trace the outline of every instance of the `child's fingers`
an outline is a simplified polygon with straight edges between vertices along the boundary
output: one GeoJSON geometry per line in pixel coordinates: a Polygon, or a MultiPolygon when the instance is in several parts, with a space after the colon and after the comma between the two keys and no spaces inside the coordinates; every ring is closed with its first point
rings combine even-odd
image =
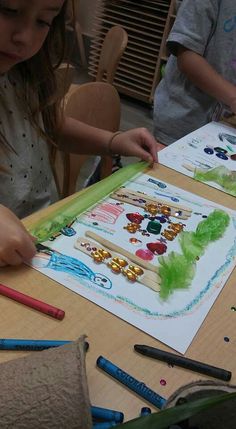
{"type": "Polygon", "coordinates": [[[19,265],[23,262],[21,255],[15,250],[9,249],[10,250],[6,251],[5,250],[4,259],[2,259],[3,263],[5,263],[5,265],[10,265],[14,266],[19,265]]]}

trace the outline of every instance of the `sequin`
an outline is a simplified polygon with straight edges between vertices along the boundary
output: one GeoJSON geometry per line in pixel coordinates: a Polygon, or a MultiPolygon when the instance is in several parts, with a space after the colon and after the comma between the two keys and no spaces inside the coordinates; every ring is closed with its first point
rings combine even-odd
{"type": "Polygon", "coordinates": [[[233,312],[236,312],[236,307],[232,306],[231,309],[233,312]]]}
{"type": "Polygon", "coordinates": [[[141,240],[136,239],[138,238],[133,237],[129,239],[129,242],[134,245],[141,245],[142,244],[141,240]]]}
{"type": "Polygon", "coordinates": [[[227,342],[231,341],[230,340],[229,337],[224,337],[224,341],[227,342]]]}
{"type": "Polygon", "coordinates": [[[166,386],[167,383],[166,380],[162,379],[161,378],[160,383],[162,386],[166,386]]]}

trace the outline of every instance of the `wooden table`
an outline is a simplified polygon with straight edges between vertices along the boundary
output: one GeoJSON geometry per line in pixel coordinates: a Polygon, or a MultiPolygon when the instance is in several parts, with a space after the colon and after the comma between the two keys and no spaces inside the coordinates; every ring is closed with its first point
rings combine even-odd
{"type": "MultiPolygon", "coordinates": [[[[1,324],[1,336],[7,338],[20,338],[73,340],[82,334],[87,334],[90,348],[86,358],[88,382],[90,392],[91,404],[123,411],[127,420],[137,417],[142,406],[150,405],[123,386],[96,368],[96,360],[99,355],[104,356],[166,398],[180,386],[199,379],[204,379],[204,376],[177,367],[171,368],[161,362],[146,358],[134,352],[133,347],[134,343],[147,344],[167,350],[168,348],[156,340],[89,301],[27,266],[24,265],[16,268],[0,268],[0,282],[65,310],[66,316],[63,321],[58,321],[1,296],[0,302],[1,324]],[[160,384],[161,378],[167,381],[165,387],[160,384]]],[[[190,358],[203,361],[232,371],[232,378],[231,383],[236,385],[236,361],[235,357],[236,347],[236,312],[232,311],[231,307],[236,305],[236,269],[231,276],[194,339],[186,354],[190,358]],[[231,340],[227,343],[223,337],[227,337],[231,340]]],[[[236,210],[236,199],[224,193],[193,180],[163,166],[158,166],[149,173],[163,180],[228,207],[236,210]]],[[[16,358],[26,353],[20,352],[0,351],[0,362],[16,358]]],[[[41,217],[52,210],[54,206],[31,216],[24,220],[27,227],[41,217]]],[[[61,200],[57,205],[64,204],[61,200]]]]}

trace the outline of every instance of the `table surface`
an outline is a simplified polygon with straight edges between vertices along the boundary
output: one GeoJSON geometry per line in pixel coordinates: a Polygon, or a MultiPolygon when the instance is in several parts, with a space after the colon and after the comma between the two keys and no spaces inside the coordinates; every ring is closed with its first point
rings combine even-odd
{"type": "MultiPolygon", "coordinates": [[[[96,360],[98,356],[102,355],[167,399],[177,388],[192,381],[203,380],[208,377],[177,367],[170,367],[166,364],[153,359],[147,358],[133,351],[133,344],[145,344],[171,351],[168,347],[124,321],[31,268],[25,265],[18,267],[8,267],[0,269],[0,280],[3,284],[16,289],[64,310],[66,315],[63,321],[59,321],[6,298],[2,296],[0,301],[1,323],[1,337],[9,338],[74,340],[82,334],[86,334],[90,347],[86,357],[87,374],[91,403],[94,405],[124,411],[126,421],[139,415],[141,407],[150,405],[96,367],[96,360]],[[160,380],[166,380],[166,385],[161,385],[160,380]]],[[[236,312],[230,308],[236,305],[236,269],[232,274],[195,337],[185,356],[233,371],[231,383],[236,385],[236,361],[235,357],[236,343],[235,325],[236,321],[236,312]],[[224,337],[228,337],[230,341],[226,342],[224,337]]],[[[236,210],[236,199],[204,184],[195,181],[163,166],[158,165],[148,173],[169,183],[228,207],[236,210]]],[[[61,201],[54,205],[25,219],[24,224],[28,226],[65,202],[61,201]]],[[[26,354],[25,352],[0,351],[0,363],[26,354]]]]}

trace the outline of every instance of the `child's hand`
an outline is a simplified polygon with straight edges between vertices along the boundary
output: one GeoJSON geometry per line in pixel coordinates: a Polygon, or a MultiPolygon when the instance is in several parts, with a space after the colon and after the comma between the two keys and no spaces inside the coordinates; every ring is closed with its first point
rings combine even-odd
{"type": "Polygon", "coordinates": [[[0,267],[7,265],[19,265],[25,260],[31,259],[36,253],[36,249],[34,243],[35,239],[29,234],[19,219],[8,209],[0,204],[0,267]]]}
{"type": "Polygon", "coordinates": [[[144,128],[137,128],[121,133],[117,135],[113,138],[112,143],[110,149],[113,154],[117,154],[125,156],[133,156],[138,157],[143,160],[151,164],[157,161],[157,157],[158,145],[154,137],[150,134],[148,130],[144,128]]]}

